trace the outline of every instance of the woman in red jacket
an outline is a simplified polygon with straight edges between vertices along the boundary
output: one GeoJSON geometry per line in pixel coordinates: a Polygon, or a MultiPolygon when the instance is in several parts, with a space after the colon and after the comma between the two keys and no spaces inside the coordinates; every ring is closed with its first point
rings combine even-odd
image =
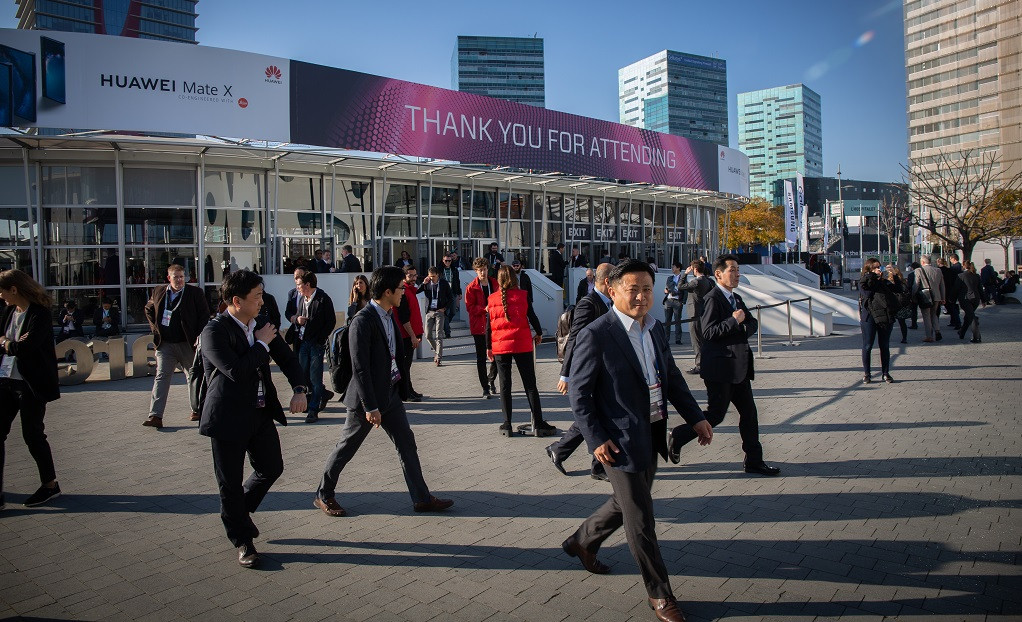
{"type": "Polygon", "coordinates": [[[501,405],[505,420],[500,427],[500,433],[508,437],[512,436],[511,417],[512,404],[511,395],[511,365],[513,360],[522,379],[532,414],[533,429],[536,436],[551,436],[557,429],[543,420],[536,378],[533,350],[541,341],[542,333],[538,318],[529,303],[527,292],[519,288],[517,277],[509,266],[500,266],[497,279],[500,291],[489,295],[487,309],[489,319],[488,330],[489,346],[487,354],[496,361],[500,383],[501,405]],[[535,336],[530,330],[530,324],[535,331],[535,336]]]}
{"type": "Polygon", "coordinates": [[[485,399],[490,399],[492,393],[497,393],[494,385],[497,375],[497,363],[491,362],[487,371],[487,355],[486,336],[487,314],[487,300],[490,295],[498,290],[496,279],[488,278],[489,264],[486,259],[480,257],[475,259],[472,265],[478,278],[471,281],[467,286],[465,292],[465,301],[469,316],[469,328],[474,341],[478,375],[485,399]]]}

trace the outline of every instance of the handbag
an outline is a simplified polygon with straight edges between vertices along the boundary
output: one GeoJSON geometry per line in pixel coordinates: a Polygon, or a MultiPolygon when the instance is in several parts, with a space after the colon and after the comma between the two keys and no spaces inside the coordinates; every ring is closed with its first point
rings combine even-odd
{"type": "Polygon", "coordinates": [[[925,281],[925,287],[922,287],[915,295],[916,303],[920,309],[928,309],[934,306],[934,301],[928,277],[925,270],[921,269],[920,271],[925,281]]]}

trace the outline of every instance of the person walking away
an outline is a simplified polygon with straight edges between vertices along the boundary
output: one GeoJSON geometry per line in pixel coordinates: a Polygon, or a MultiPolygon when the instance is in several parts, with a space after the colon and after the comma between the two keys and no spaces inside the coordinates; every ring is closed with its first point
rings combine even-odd
{"type": "Polygon", "coordinates": [[[860,279],[859,304],[860,325],[862,337],[861,351],[863,370],[863,384],[871,383],[871,354],[874,342],[879,345],[882,379],[888,383],[892,383],[893,379],[890,374],[890,349],[889,342],[895,319],[896,300],[892,283],[883,276],[882,266],[877,258],[871,257],[865,261],[860,279]]]}
{"type": "Polygon", "coordinates": [[[374,270],[370,280],[370,294],[372,301],[354,317],[348,328],[352,368],[352,377],[345,392],[344,403],[348,410],[339,440],[327,459],[313,504],[330,517],[344,517],[348,512],[335,500],[336,488],[341,472],[354,456],[372,429],[383,427],[397,450],[405,481],[416,512],[438,512],[450,508],[454,501],[433,496],[425,483],[414,437],[399,393],[401,372],[398,364],[403,346],[392,312],[394,307],[408,302],[403,289],[409,286],[401,269],[389,266],[374,270]]]}
{"type": "MultiPolygon", "coordinates": [[[[142,426],[159,429],[163,427],[163,417],[175,367],[180,364],[189,380],[198,335],[209,320],[210,313],[204,294],[198,287],[186,285],[184,266],[172,263],[167,270],[168,284],[155,287],[151,298],[144,307],[144,313],[151,329],[156,350],[155,356],[157,365],[148,417],[142,426]]],[[[200,413],[192,412],[189,421],[199,421],[200,413]]]]}
{"type": "Polygon", "coordinates": [[[911,310],[909,316],[911,322],[909,328],[913,330],[918,329],[918,323],[919,309],[916,298],[912,293],[914,291],[915,275],[915,271],[922,265],[918,262],[912,262],[905,278],[906,286],[908,291],[911,304],[911,310]]]}
{"type": "Polygon", "coordinates": [[[511,367],[512,361],[519,371],[530,407],[534,436],[551,436],[557,429],[543,420],[539,394],[536,382],[535,364],[533,350],[542,341],[542,329],[525,291],[519,288],[515,273],[509,266],[502,266],[498,273],[499,290],[488,297],[487,310],[489,321],[487,333],[488,341],[487,354],[490,359],[496,361],[500,385],[501,406],[505,421],[499,428],[501,434],[508,437],[514,435],[511,423],[512,409],[511,386],[511,367]],[[530,324],[535,332],[534,336],[530,330],[530,324]]]}
{"type": "Polygon", "coordinates": [[[291,413],[303,412],[307,407],[304,374],[296,356],[279,335],[273,324],[257,317],[262,305],[263,284],[260,276],[246,269],[226,275],[220,289],[221,299],[227,301],[226,311],[207,323],[201,334],[201,354],[204,374],[208,382],[198,433],[210,438],[214,469],[221,500],[221,517],[228,538],[237,549],[238,563],[245,568],[258,567],[260,560],[253,541],[259,533],[251,518],[272,485],[284,471],[279,438],[274,422],[287,424],[271,375],[270,360],[274,361],[287,379],[293,391],[289,406],[291,413]],[[246,454],[253,470],[242,484],[246,454]]]}
{"type": "Polygon", "coordinates": [[[665,456],[668,403],[689,423],[703,446],[711,442],[713,433],[675,363],[662,325],[648,314],[654,299],[654,272],[642,261],[628,261],[614,268],[609,277],[612,309],[578,332],[572,359],[569,394],[572,412],[591,452],[606,468],[613,491],[611,497],[579,526],[561,545],[567,555],[578,558],[587,572],[603,575],[611,570],[596,557],[601,546],[620,526],[624,528],[626,541],[639,569],[650,607],[659,621],[676,622],[686,619],[677,604],[657,539],[652,491],[659,456],[665,456]]]}
{"type": "Polygon", "coordinates": [[[341,254],[342,258],[339,272],[344,273],[355,273],[362,272],[362,267],[360,262],[357,257],[353,254],[353,247],[350,245],[344,245],[341,249],[341,254]]]}
{"type": "Polygon", "coordinates": [[[701,318],[704,308],[704,299],[714,288],[714,280],[705,274],[707,265],[701,260],[692,260],[686,271],[686,280],[678,288],[680,292],[687,292],[692,301],[692,321],[689,328],[690,339],[695,357],[694,367],[686,373],[698,375],[701,370],[702,344],[702,329],[701,318]],[[688,274],[695,274],[695,279],[687,279],[688,274]]]}
{"type": "Polygon", "coordinates": [[[899,268],[892,264],[888,264],[885,270],[886,278],[891,282],[891,290],[898,302],[898,306],[895,312],[895,318],[899,326],[901,334],[901,339],[900,343],[907,344],[907,331],[908,333],[907,321],[912,311],[910,288],[899,268]]]}
{"type": "Polygon", "coordinates": [[[46,437],[44,421],[46,404],[60,398],[56,356],[52,338],[51,300],[42,285],[20,270],[12,269],[0,272],[0,298],[6,304],[0,313],[0,427],[3,436],[0,442],[0,510],[5,506],[3,479],[6,441],[15,418],[21,414],[23,438],[37,467],[42,485],[22,503],[28,507],[38,506],[59,496],[61,492],[56,476],[51,449],[46,437]]]}
{"type": "Polygon", "coordinates": [[[981,339],[978,319],[976,312],[982,300],[982,286],[980,278],[976,273],[975,264],[968,260],[964,265],[964,271],[957,276],[960,281],[958,289],[959,305],[964,312],[962,326],[958,332],[960,339],[964,339],[966,333],[970,326],[972,327],[972,336],[971,343],[980,343],[981,339]]]}
{"type": "Polygon", "coordinates": [[[920,267],[914,270],[913,298],[918,304],[924,327],[924,343],[931,343],[942,339],[938,319],[939,306],[945,302],[945,284],[940,270],[934,266],[930,265],[931,259],[930,255],[921,255],[920,260],[920,267]],[[930,301],[924,303],[924,299],[930,301]]]}
{"type": "Polygon", "coordinates": [[[983,306],[986,306],[992,302],[996,290],[997,280],[997,271],[993,268],[990,257],[984,260],[984,265],[980,272],[980,278],[982,287],[983,299],[983,306]]]}
{"type": "Polygon", "coordinates": [[[482,389],[482,394],[485,399],[489,399],[496,391],[495,383],[497,376],[497,367],[495,362],[488,362],[486,340],[486,333],[488,321],[487,314],[488,297],[499,289],[496,280],[488,277],[489,263],[485,258],[479,257],[474,260],[473,268],[478,276],[467,285],[465,292],[466,307],[469,315],[469,327],[474,343],[478,376],[482,389]]]}

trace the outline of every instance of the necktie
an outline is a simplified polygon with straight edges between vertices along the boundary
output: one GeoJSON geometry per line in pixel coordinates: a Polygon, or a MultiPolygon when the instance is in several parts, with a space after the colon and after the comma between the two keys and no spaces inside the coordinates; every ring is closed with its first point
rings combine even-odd
{"type": "Polygon", "coordinates": [[[729,302],[733,310],[737,310],[736,300],[735,299],[733,295],[729,294],[728,297],[729,302]]]}

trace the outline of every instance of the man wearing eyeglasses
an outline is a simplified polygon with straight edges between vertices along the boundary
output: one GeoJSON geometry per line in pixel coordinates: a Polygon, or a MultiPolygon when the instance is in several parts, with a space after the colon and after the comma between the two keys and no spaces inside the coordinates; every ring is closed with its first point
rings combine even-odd
{"type": "Polygon", "coordinates": [[[440,271],[440,278],[448,283],[453,297],[453,303],[446,307],[443,330],[445,339],[451,339],[451,334],[450,323],[458,311],[460,306],[462,295],[462,290],[460,280],[460,266],[458,262],[456,253],[452,252],[444,256],[440,271]]]}

